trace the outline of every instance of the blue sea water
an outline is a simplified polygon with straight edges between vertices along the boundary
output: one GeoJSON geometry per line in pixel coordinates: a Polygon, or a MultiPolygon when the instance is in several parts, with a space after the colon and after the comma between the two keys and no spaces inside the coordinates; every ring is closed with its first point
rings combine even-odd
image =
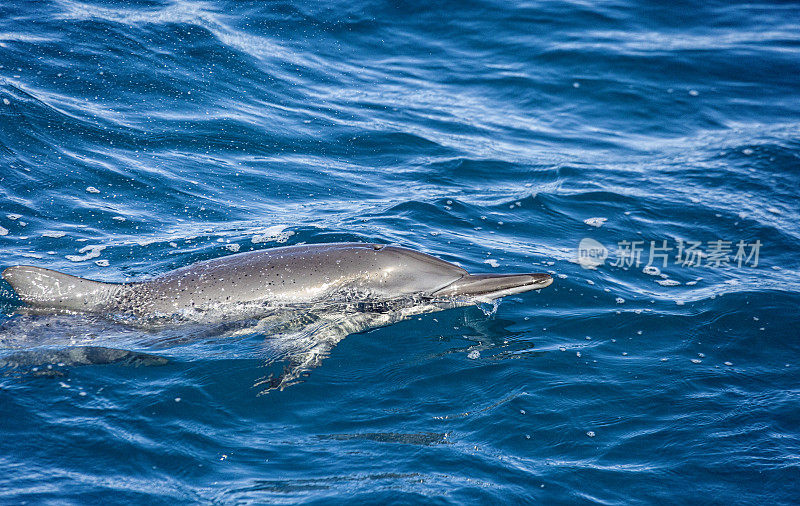
{"type": "Polygon", "coordinates": [[[7,503],[369,503],[649,503],[790,504],[800,500],[800,346],[797,329],[800,298],[800,7],[794,2],[529,1],[389,2],[9,0],[0,7],[0,267],[27,263],[110,282],[150,277],[200,260],[282,245],[344,241],[396,243],[458,263],[472,272],[551,271],[556,281],[543,291],[506,297],[498,305],[454,309],[347,336],[301,383],[260,396],[256,381],[283,368],[287,356],[270,349],[274,336],[257,330],[231,339],[214,328],[176,328],[167,335],[78,316],[50,317],[16,313],[22,304],[5,281],[0,292],[2,354],[95,342],[163,356],[169,364],[149,367],[117,365],[52,366],[46,376],[7,369],[0,381],[0,502],[7,503]],[[578,246],[583,241],[606,260],[590,269],[578,246]]]}

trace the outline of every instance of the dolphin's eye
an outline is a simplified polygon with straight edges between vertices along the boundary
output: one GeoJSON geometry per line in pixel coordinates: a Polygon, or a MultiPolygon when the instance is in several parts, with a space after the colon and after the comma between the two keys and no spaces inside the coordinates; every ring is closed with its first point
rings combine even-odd
{"type": "Polygon", "coordinates": [[[373,244],[373,248],[375,251],[379,251],[383,249],[386,246],[382,244],[373,244]]]}

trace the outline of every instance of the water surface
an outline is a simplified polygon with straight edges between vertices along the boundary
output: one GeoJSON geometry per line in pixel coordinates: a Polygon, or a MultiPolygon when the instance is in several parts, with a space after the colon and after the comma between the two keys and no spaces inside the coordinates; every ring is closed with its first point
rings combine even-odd
{"type": "Polygon", "coordinates": [[[800,10],[794,3],[522,2],[365,3],[15,0],[0,5],[0,249],[3,266],[31,264],[112,282],[149,277],[202,259],[288,244],[351,241],[397,243],[458,263],[472,272],[546,271],[557,277],[547,290],[505,298],[497,308],[469,307],[417,316],[393,325],[349,335],[300,384],[259,396],[258,380],[280,371],[289,345],[268,329],[231,335],[231,329],[187,328],[149,332],[101,319],[11,315],[20,303],[5,283],[1,291],[3,357],[16,350],[92,343],[165,356],[169,364],[142,368],[123,364],[65,367],[44,375],[10,373],[0,379],[0,500],[9,503],[181,503],[338,502],[352,497],[365,502],[578,502],[612,504],[683,502],[788,504],[797,501],[800,434],[797,337],[800,158],[800,10]],[[577,263],[579,241],[590,237],[608,249],[608,259],[594,270],[577,263]],[[700,240],[698,265],[677,261],[678,245],[700,240]],[[641,264],[622,262],[624,243],[642,242],[641,264]],[[667,262],[645,270],[651,244],[664,247],[667,262]],[[748,254],[760,242],[758,264],[748,254]]]}

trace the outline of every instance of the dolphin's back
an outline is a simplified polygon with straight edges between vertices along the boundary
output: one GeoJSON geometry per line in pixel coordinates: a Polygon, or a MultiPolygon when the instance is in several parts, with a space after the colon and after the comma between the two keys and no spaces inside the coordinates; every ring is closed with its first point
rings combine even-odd
{"type": "Polygon", "coordinates": [[[335,243],[291,246],[241,253],[203,261],[171,271],[142,282],[123,284],[101,283],[43,268],[28,266],[15,266],[4,270],[3,275],[23,301],[35,307],[91,312],[130,312],[141,315],[152,314],[164,315],[196,310],[203,311],[263,303],[303,303],[329,299],[357,299],[361,297],[378,300],[431,291],[446,286],[468,273],[459,267],[434,257],[401,247],[360,243],[335,243]]]}
{"type": "Polygon", "coordinates": [[[120,290],[122,285],[106,283],[89,280],[48,269],[32,266],[19,265],[5,269],[2,274],[3,278],[8,282],[23,301],[34,307],[42,307],[75,311],[100,311],[110,304],[120,290]]]}
{"type": "Polygon", "coordinates": [[[391,298],[406,294],[412,294],[447,285],[467,274],[461,268],[437,258],[400,247],[359,243],[335,243],[291,246],[235,254],[200,262],[174,270],[133,286],[132,298],[146,303],[138,309],[144,312],[166,313],[190,309],[203,309],[236,304],[247,304],[271,301],[281,303],[308,302],[335,297],[368,293],[371,298],[391,298]]]}

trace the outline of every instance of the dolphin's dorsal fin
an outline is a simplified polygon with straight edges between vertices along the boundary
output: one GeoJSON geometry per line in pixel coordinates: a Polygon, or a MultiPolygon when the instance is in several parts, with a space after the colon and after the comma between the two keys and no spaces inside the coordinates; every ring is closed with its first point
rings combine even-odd
{"type": "Polygon", "coordinates": [[[23,301],[35,307],[45,307],[49,308],[79,311],[99,311],[110,302],[114,294],[118,292],[122,285],[99,282],[85,279],[44,268],[20,265],[5,269],[2,274],[3,278],[8,282],[23,301]]]}

